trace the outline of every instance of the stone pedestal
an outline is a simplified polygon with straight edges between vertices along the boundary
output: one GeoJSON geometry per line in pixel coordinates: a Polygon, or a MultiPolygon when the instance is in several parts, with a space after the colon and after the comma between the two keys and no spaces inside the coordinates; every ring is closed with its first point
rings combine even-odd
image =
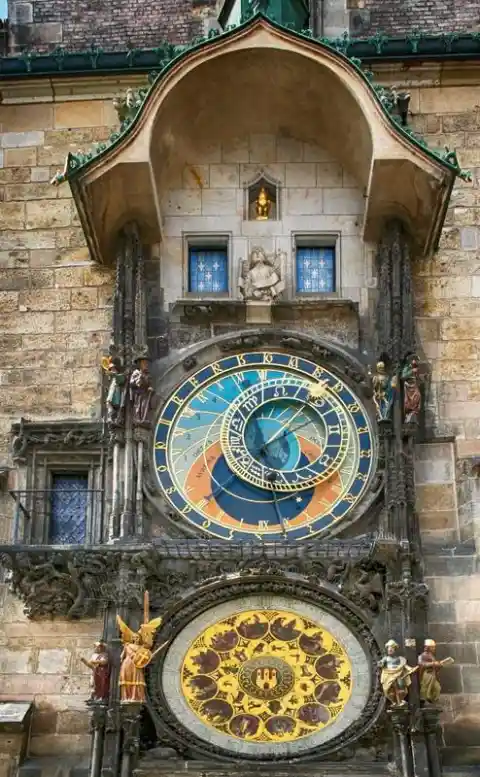
{"type": "Polygon", "coordinates": [[[33,706],[31,702],[10,702],[6,701],[0,703],[0,776],[14,774],[25,758],[29,737],[33,706]]]}
{"type": "Polygon", "coordinates": [[[143,707],[141,703],[127,703],[120,706],[120,718],[123,735],[120,777],[130,777],[137,763],[140,745],[140,730],[141,718],[143,707]]]}
{"type": "Polygon", "coordinates": [[[263,325],[269,325],[272,321],[272,303],[267,301],[258,301],[248,300],[246,303],[246,324],[263,325]]]}

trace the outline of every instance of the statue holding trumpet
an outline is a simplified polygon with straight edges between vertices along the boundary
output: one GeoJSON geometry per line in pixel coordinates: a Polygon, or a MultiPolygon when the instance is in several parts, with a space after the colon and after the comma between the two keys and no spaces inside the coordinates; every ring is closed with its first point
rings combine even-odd
{"type": "Polygon", "coordinates": [[[120,700],[122,704],[133,703],[144,703],[146,699],[146,687],[144,671],[154,658],[169,642],[165,642],[153,652],[152,651],[155,633],[162,623],[162,616],[149,621],[149,594],[145,591],[144,598],[144,622],[136,633],[128,627],[119,615],[117,615],[117,623],[121,633],[124,647],[120,659],[121,663],[119,676],[120,700]]]}

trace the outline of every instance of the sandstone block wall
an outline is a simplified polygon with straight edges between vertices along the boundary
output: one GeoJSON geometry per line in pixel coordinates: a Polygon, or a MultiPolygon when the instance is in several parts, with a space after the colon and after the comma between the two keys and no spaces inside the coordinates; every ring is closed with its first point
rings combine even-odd
{"type": "MultiPolygon", "coordinates": [[[[439,657],[452,655],[457,663],[442,674],[443,691],[445,756],[447,761],[478,763],[480,714],[480,656],[477,639],[480,626],[480,573],[477,554],[480,547],[480,486],[478,463],[480,455],[480,353],[478,346],[480,322],[480,115],[478,106],[480,91],[480,69],[428,66],[410,72],[403,82],[411,91],[412,126],[425,135],[430,146],[456,148],[461,164],[472,171],[472,183],[456,182],[438,252],[428,260],[416,263],[415,286],[417,332],[421,358],[427,359],[431,372],[426,382],[428,432],[437,437],[437,443],[417,446],[416,480],[419,516],[426,556],[427,581],[431,588],[431,637],[437,640],[439,657]]],[[[402,77],[384,72],[384,81],[402,83],[402,77]]]]}
{"type": "MultiPolygon", "coordinates": [[[[63,164],[67,152],[89,147],[94,141],[107,138],[115,118],[110,101],[101,99],[33,104],[34,95],[21,104],[0,105],[0,463],[7,463],[10,426],[22,416],[37,419],[98,416],[100,405],[100,360],[108,343],[111,320],[112,271],[92,265],[68,186],[54,188],[48,181],[63,164]]],[[[30,753],[41,755],[87,753],[90,746],[85,702],[89,691],[90,673],[79,660],[79,654],[86,655],[102,630],[102,622],[29,622],[22,612],[21,602],[7,592],[7,585],[0,585],[0,699],[35,700],[30,753]]],[[[0,543],[11,540],[12,499],[4,492],[0,494],[0,543]]],[[[11,478],[9,488],[15,488],[15,478],[11,478]]]]}

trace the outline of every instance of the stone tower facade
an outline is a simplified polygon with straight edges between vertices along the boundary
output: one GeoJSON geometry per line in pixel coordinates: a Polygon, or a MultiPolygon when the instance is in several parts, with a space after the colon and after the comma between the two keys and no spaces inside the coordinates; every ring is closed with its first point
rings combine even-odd
{"type": "MultiPolygon", "coordinates": [[[[0,299],[1,395],[0,519],[3,566],[0,675],[1,706],[14,704],[18,721],[0,723],[0,776],[33,765],[49,773],[55,764],[127,775],[158,748],[175,763],[188,759],[236,760],[240,749],[207,751],[199,722],[183,729],[161,672],[176,673],[175,639],[209,607],[219,608],[214,624],[234,615],[221,608],[248,596],[252,611],[261,610],[260,592],[301,603],[314,624],[322,609],[352,628],[343,638],[346,652],[366,643],[371,662],[379,660],[384,641],[393,636],[414,664],[424,636],[436,640],[439,658],[455,658],[442,672],[441,725],[444,763],[478,763],[480,719],[479,478],[480,114],[479,13],[473,1],[454,11],[444,3],[337,3],[307,4],[313,36],[282,24],[283,15],[307,12],[293,3],[271,3],[276,9],[244,8],[201,0],[136,4],[9,2],[8,51],[0,63],[0,299]],[[239,535],[230,546],[170,502],[158,474],[162,414],[180,385],[203,368],[248,354],[285,354],[294,370],[300,358],[336,375],[359,398],[371,428],[377,471],[368,474],[369,489],[342,524],[284,554],[284,543],[259,542],[260,551],[239,535]],[[116,613],[135,628],[142,620],[143,592],[149,589],[152,617],[169,608],[159,637],[173,646],[146,677],[152,714],[126,715],[117,695],[120,647],[116,613]],[[143,414],[132,387],[121,395],[125,416],[113,424],[109,358],[120,358],[129,382],[140,358],[149,357],[152,395],[143,414]],[[87,707],[91,670],[82,661],[98,638],[106,641],[113,666],[107,707],[87,707]],[[220,293],[192,286],[191,263],[205,248],[227,258],[228,282],[220,293]],[[395,415],[379,419],[372,379],[385,353],[389,377],[399,379],[395,415]],[[327,291],[301,286],[299,260],[309,249],[332,261],[327,291]],[[405,371],[414,356],[419,366],[421,399],[413,431],[407,427],[405,371]],[[269,258],[275,301],[249,281],[251,256],[259,247],[269,258]],[[266,187],[270,210],[259,211],[259,186],[266,187]]],[[[389,738],[381,728],[381,688],[372,662],[370,695],[349,742],[315,743],[318,759],[387,759],[389,738]]],[[[420,709],[417,689],[412,696],[414,710],[420,709]]]]}

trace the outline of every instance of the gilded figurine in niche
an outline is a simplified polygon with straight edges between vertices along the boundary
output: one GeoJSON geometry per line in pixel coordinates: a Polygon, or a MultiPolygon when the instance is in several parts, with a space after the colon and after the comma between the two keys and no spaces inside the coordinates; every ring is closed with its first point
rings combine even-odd
{"type": "Polygon", "coordinates": [[[272,202],[268,194],[266,189],[262,186],[260,190],[257,198],[255,202],[255,206],[256,220],[267,220],[269,219],[272,207],[272,202]]]}
{"type": "Polygon", "coordinates": [[[387,372],[385,363],[382,361],[377,361],[376,368],[374,375],[370,370],[369,374],[372,380],[373,390],[373,399],[376,409],[376,413],[378,421],[385,421],[390,419],[397,385],[396,377],[390,377],[387,372]]]}
{"type": "Polygon", "coordinates": [[[403,706],[407,704],[406,699],[411,681],[411,675],[416,672],[418,667],[411,667],[408,665],[405,657],[397,655],[399,645],[392,639],[385,644],[386,653],[381,660],[378,665],[381,670],[380,680],[384,694],[388,701],[394,706],[403,706]]]}
{"type": "Polygon", "coordinates": [[[108,700],[109,696],[110,680],[111,667],[109,655],[106,646],[102,641],[94,642],[94,651],[88,660],[82,656],[80,659],[86,666],[92,670],[92,692],[90,702],[102,702],[108,700]]]}
{"type": "Polygon", "coordinates": [[[110,381],[106,400],[107,412],[107,421],[110,426],[117,426],[123,424],[126,393],[127,374],[123,367],[122,360],[118,357],[105,357],[102,362],[102,368],[109,377],[110,381]]]}
{"type": "Polygon", "coordinates": [[[403,386],[404,423],[418,423],[418,420],[421,408],[422,398],[420,387],[420,378],[419,374],[418,361],[415,356],[410,356],[404,365],[401,374],[401,378],[403,386]]]}
{"type": "Polygon", "coordinates": [[[245,300],[249,300],[271,302],[275,301],[285,288],[285,284],[282,278],[282,266],[284,254],[278,250],[273,256],[268,256],[264,249],[260,247],[255,247],[251,251],[249,259],[241,261],[240,275],[238,283],[241,294],[245,300]]]}
{"type": "Polygon", "coordinates": [[[148,418],[151,406],[154,389],[153,388],[149,372],[148,359],[144,358],[140,358],[135,361],[135,367],[130,377],[129,385],[133,411],[133,422],[138,426],[148,426],[148,418]]]}
{"type": "Polygon", "coordinates": [[[144,594],[144,622],[136,633],[124,623],[121,617],[117,614],[117,623],[122,636],[123,648],[120,660],[119,684],[120,688],[120,700],[122,704],[131,703],[144,703],[146,698],[146,687],[144,671],[158,652],[164,648],[167,643],[163,643],[156,651],[152,652],[155,633],[162,623],[162,616],[149,621],[149,605],[148,592],[144,594]]]}
{"type": "Polygon", "coordinates": [[[418,663],[420,687],[420,698],[422,702],[427,702],[433,704],[438,701],[441,693],[441,685],[439,679],[440,669],[444,666],[450,665],[454,663],[454,659],[450,657],[438,661],[436,657],[436,644],[434,640],[427,638],[424,642],[424,649],[418,658],[418,663]]]}

